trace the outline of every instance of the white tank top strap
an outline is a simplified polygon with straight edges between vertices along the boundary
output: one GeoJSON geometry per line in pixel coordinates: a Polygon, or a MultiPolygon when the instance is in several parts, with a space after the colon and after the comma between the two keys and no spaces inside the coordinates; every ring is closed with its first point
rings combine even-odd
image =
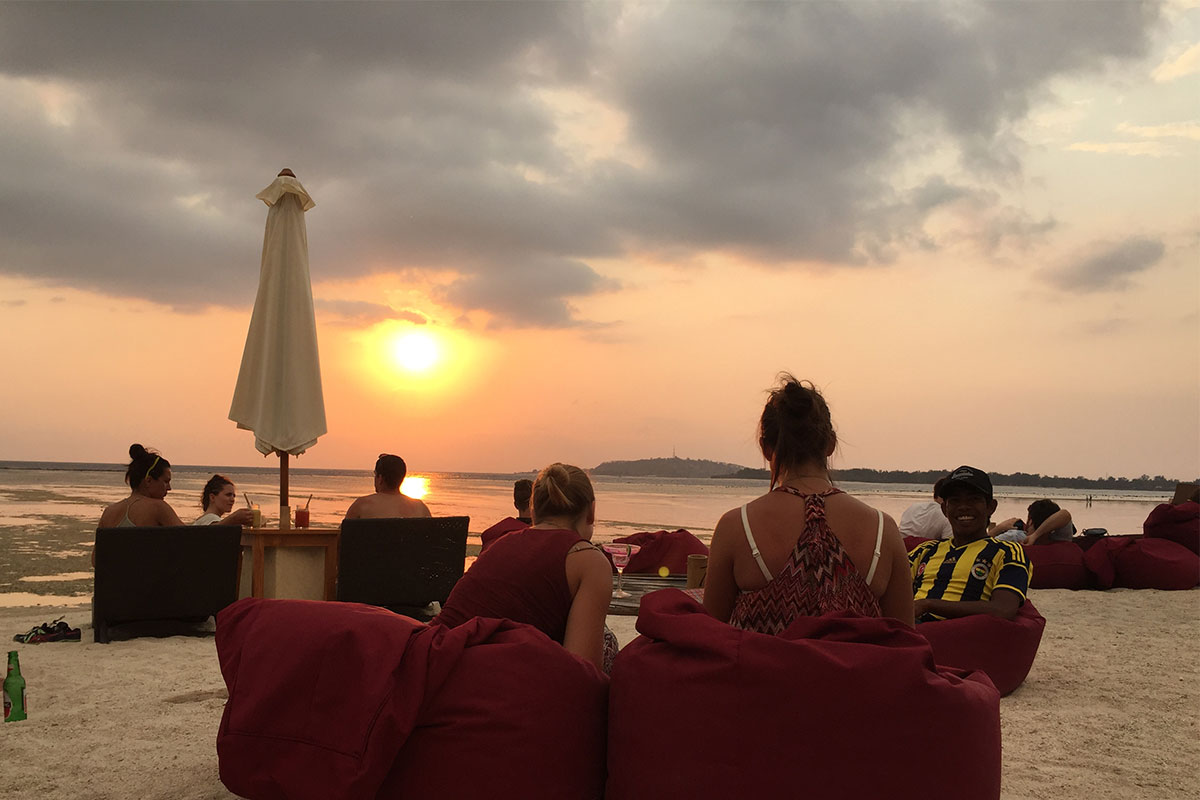
{"type": "MultiPolygon", "coordinates": [[[[877,509],[878,519],[878,523],[877,536],[875,544],[873,557],[866,578],[866,584],[870,584],[875,573],[881,553],[882,538],[883,532],[883,516],[882,511],[877,509]]],[[[744,512],[743,507],[743,519],[745,519],[744,512]]]]}
{"type": "Polygon", "coordinates": [[[745,503],[741,508],[741,516],[746,540],[754,557],[767,581],[770,582],[773,578],[761,555],[754,538],[748,521],[747,508],[745,503]]]}

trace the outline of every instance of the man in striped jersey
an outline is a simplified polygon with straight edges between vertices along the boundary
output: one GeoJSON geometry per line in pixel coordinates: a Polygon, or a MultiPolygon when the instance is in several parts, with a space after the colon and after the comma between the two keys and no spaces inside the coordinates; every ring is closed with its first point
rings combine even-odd
{"type": "Polygon", "coordinates": [[[990,517],[997,507],[989,475],[973,467],[962,466],[949,475],[943,487],[944,511],[953,531],[952,539],[929,541],[917,546],[909,555],[914,595],[914,612],[917,623],[980,614],[989,614],[1011,620],[1025,601],[1032,568],[1021,544],[996,540],[987,535],[990,517]]]}

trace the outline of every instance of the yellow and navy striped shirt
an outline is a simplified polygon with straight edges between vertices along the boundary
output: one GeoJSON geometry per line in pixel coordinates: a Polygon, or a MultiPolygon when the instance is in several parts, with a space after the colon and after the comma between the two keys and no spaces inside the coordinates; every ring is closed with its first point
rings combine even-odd
{"type": "Polygon", "coordinates": [[[985,537],[960,547],[955,547],[952,540],[932,540],[916,546],[909,555],[915,601],[926,598],[960,601],[990,600],[993,592],[1001,588],[1016,592],[1024,602],[1033,570],[1022,544],[985,537]]]}

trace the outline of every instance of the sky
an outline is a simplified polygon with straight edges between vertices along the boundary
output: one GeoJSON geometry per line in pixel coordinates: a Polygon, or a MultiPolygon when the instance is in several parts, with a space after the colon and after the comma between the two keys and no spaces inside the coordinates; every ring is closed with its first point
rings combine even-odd
{"type": "Polygon", "coordinates": [[[252,436],[227,419],[256,290],[266,208],[254,195],[291,167],[317,204],[306,215],[328,431],[296,466],[369,469],[380,451],[401,453],[413,471],[525,471],[559,460],[577,464],[675,455],[761,466],[754,430],[768,389],[785,369],[822,389],[841,441],[833,466],[896,469],[978,468],[1071,476],[1200,476],[1200,7],[1194,2],[378,3],[0,4],[0,367],[9,384],[0,394],[0,459],[122,462],[132,441],[155,447],[177,464],[263,465],[252,436]],[[416,366],[399,342],[416,331],[433,344],[436,361],[416,366]]]}

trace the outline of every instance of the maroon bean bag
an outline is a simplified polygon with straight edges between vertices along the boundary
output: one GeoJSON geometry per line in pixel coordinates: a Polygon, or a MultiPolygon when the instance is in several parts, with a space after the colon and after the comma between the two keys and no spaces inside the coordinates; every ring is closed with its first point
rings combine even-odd
{"type": "Polygon", "coordinates": [[[931,644],[934,659],[938,665],[966,670],[977,670],[986,673],[1002,696],[1010,694],[1025,680],[1035,659],[1046,622],[1028,599],[1012,621],[984,614],[919,624],[916,629],[931,644]]]}
{"type": "Polygon", "coordinates": [[[1146,537],[1167,539],[1185,547],[1195,554],[1200,555],[1200,503],[1188,501],[1177,505],[1166,503],[1159,505],[1152,511],[1143,524],[1143,532],[1146,537]]]}
{"type": "Polygon", "coordinates": [[[984,675],[936,668],[925,638],[896,620],[839,615],[799,618],[778,638],[736,629],[714,619],[683,592],[669,588],[643,597],[637,628],[643,635],[625,647],[615,659],[610,690],[607,799],[682,798],[693,800],[798,796],[903,800],[953,797],[986,800],[1000,796],[1001,749],[998,693],[984,675]],[[954,757],[915,756],[912,743],[932,735],[941,743],[953,743],[954,757]]]}
{"type": "Polygon", "coordinates": [[[606,679],[593,666],[572,655],[533,628],[502,620],[475,619],[457,628],[430,627],[377,608],[348,603],[246,599],[227,607],[218,617],[217,651],[229,694],[217,738],[220,778],[229,790],[250,800],[324,798],[566,797],[601,798],[604,784],[606,679]]]}
{"type": "Polygon", "coordinates": [[[617,542],[637,545],[642,548],[632,556],[625,570],[625,574],[646,574],[659,575],[662,567],[666,567],[670,574],[687,574],[687,556],[694,554],[708,554],[709,550],[707,546],[687,530],[681,529],[674,531],[640,532],[614,540],[617,542]]]}
{"type": "Polygon", "coordinates": [[[916,547],[925,542],[930,541],[930,539],[926,538],[907,535],[903,537],[904,541],[904,545],[907,552],[911,553],[916,547]]]}
{"type": "Polygon", "coordinates": [[[1113,557],[1114,553],[1128,546],[1137,537],[1129,536],[1106,536],[1098,538],[1085,549],[1084,556],[1084,564],[1091,574],[1093,587],[1102,590],[1112,588],[1116,579],[1115,567],[1113,557]]]}
{"type": "Polygon", "coordinates": [[[1095,584],[1099,589],[1117,588],[1180,590],[1194,588],[1200,580],[1200,558],[1185,547],[1167,539],[1137,536],[1103,537],[1084,554],[1085,564],[1093,574],[1095,584]]]}
{"type": "Polygon", "coordinates": [[[481,533],[481,548],[480,552],[486,551],[494,542],[506,534],[514,531],[523,530],[529,527],[529,523],[524,522],[518,519],[510,517],[506,517],[487,529],[481,533]]]}
{"type": "Polygon", "coordinates": [[[1092,588],[1091,574],[1084,563],[1084,551],[1072,540],[1033,545],[1025,547],[1025,553],[1032,566],[1031,588],[1046,589],[1069,589],[1076,590],[1092,588]]]}
{"type": "Polygon", "coordinates": [[[1105,553],[1111,560],[1114,571],[1113,587],[1137,589],[1183,590],[1195,588],[1200,581],[1200,557],[1182,545],[1168,539],[1131,537],[1124,547],[1115,548],[1105,553]]]}

